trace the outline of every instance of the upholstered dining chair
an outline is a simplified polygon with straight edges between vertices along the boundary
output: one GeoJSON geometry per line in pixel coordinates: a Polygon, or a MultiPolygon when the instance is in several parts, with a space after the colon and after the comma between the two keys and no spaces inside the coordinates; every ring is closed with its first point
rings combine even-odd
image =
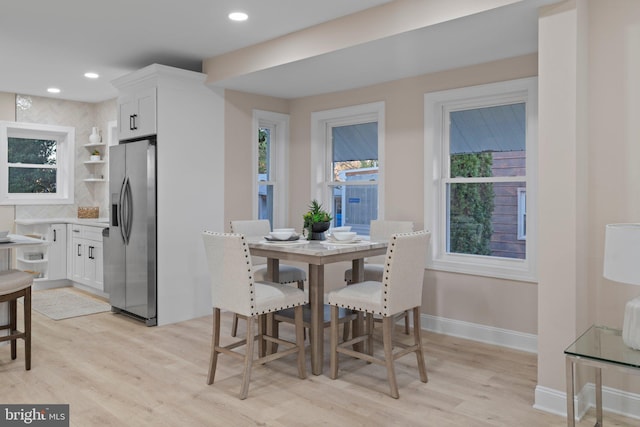
{"type": "Polygon", "coordinates": [[[428,231],[392,234],[385,258],[383,281],[363,281],[328,293],[328,303],[331,307],[330,378],[336,379],[338,371],[338,357],[340,353],[385,366],[390,387],[390,393],[393,398],[399,397],[394,365],[396,359],[412,352],[416,354],[420,379],[423,383],[428,381],[422,346],[419,319],[425,266],[430,235],[428,231]],[[374,357],[372,336],[373,332],[372,323],[368,321],[365,334],[338,344],[338,308],[345,308],[366,313],[369,319],[375,314],[382,317],[382,334],[384,358],[374,357]],[[394,315],[412,310],[414,325],[414,344],[408,346],[403,343],[392,342],[392,331],[394,324],[394,315]],[[366,354],[347,347],[365,341],[367,343],[366,354]],[[401,349],[394,351],[393,345],[401,349]]]}
{"type": "MultiPolygon", "coordinates": [[[[388,240],[393,233],[408,233],[413,231],[414,226],[413,222],[409,221],[379,220],[372,220],[370,223],[370,237],[371,241],[384,240],[388,240]]],[[[364,266],[364,281],[382,281],[384,256],[369,257],[364,266]]],[[[404,317],[404,324],[405,334],[410,335],[409,320],[409,312],[404,312],[396,316],[396,321],[404,317]]],[[[352,269],[345,270],[345,280],[348,285],[353,284],[352,269]]]]}
{"type": "MultiPolygon", "coordinates": [[[[249,237],[263,237],[268,235],[271,231],[271,226],[269,220],[233,220],[230,223],[232,233],[239,233],[249,237]]],[[[297,283],[299,289],[304,290],[304,283],[306,280],[306,271],[300,268],[284,264],[279,264],[279,284],[297,283]]],[[[266,280],[267,270],[266,259],[262,257],[254,257],[252,259],[255,280],[261,281],[266,280]]],[[[237,334],[238,322],[238,316],[234,315],[231,333],[234,338],[237,334]]]]}
{"type": "Polygon", "coordinates": [[[0,342],[6,341],[10,341],[11,353],[11,360],[17,359],[17,339],[23,339],[25,351],[25,370],[31,370],[31,287],[33,283],[33,275],[19,270],[11,269],[0,272],[0,303],[9,302],[9,323],[5,325],[0,325],[0,330],[8,330],[9,334],[0,337],[0,342]],[[17,315],[17,300],[23,296],[23,324],[24,326],[23,331],[18,330],[17,315]]]}
{"type": "Polygon", "coordinates": [[[298,376],[302,379],[306,378],[303,327],[303,305],[308,302],[303,291],[294,287],[277,283],[254,280],[250,253],[244,236],[240,234],[206,232],[202,233],[211,280],[211,292],[213,311],[213,325],[211,355],[207,383],[212,384],[214,380],[218,356],[221,353],[244,360],[244,369],[240,395],[240,400],[247,397],[251,371],[253,363],[262,364],[297,352],[298,376]],[[295,308],[295,319],[296,339],[295,343],[270,336],[266,333],[266,314],[287,308],[295,308]],[[220,310],[225,310],[242,315],[247,318],[247,330],[245,338],[225,346],[220,346],[220,310]],[[265,354],[265,343],[282,345],[286,350],[259,357],[254,361],[254,343],[257,339],[259,347],[259,355],[265,354]],[[254,322],[258,319],[258,335],[254,334],[254,322]],[[246,349],[244,354],[233,350],[242,346],[246,349]]]}

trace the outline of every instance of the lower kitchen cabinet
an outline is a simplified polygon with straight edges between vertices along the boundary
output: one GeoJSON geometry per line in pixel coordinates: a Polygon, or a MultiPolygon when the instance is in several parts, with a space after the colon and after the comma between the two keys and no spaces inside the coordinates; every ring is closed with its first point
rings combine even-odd
{"type": "Polygon", "coordinates": [[[44,242],[42,246],[23,248],[16,248],[17,253],[16,264],[19,269],[31,273],[36,281],[44,281],[63,280],[67,278],[67,224],[33,223],[17,223],[17,233],[26,235],[30,237],[41,239],[44,242]]]}
{"type": "Polygon", "coordinates": [[[67,275],[67,224],[52,224],[47,235],[47,239],[50,243],[47,249],[47,278],[50,280],[55,280],[66,279],[67,275]]]}
{"type": "Polygon", "coordinates": [[[71,226],[69,251],[68,256],[70,261],[69,270],[69,279],[76,282],[104,292],[103,271],[103,259],[102,228],[90,226],[72,224],[71,226]]]}

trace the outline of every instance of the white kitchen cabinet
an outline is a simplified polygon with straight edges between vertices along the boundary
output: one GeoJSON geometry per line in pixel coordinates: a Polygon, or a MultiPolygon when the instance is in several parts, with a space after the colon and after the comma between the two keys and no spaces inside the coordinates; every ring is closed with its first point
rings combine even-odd
{"type": "Polygon", "coordinates": [[[67,275],[67,224],[51,224],[47,235],[47,239],[50,243],[47,249],[47,278],[50,280],[58,280],[65,279],[67,275]]]}
{"type": "MultiPolygon", "coordinates": [[[[112,84],[119,92],[119,104],[126,104],[133,94],[145,88],[156,95],[157,128],[156,133],[157,245],[156,278],[157,282],[157,324],[162,325],[177,322],[210,314],[210,285],[206,260],[201,240],[202,230],[224,231],[224,170],[224,89],[205,85],[206,74],[155,64],[113,80],[112,84]],[[204,191],[192,191],[195,183],[208,183],[204,191]]],[[[130,113],[120,113],[119,129],[127,131],[119,134],[121,139],[133,138],[128,130],[130,113]]],[[[109,239],[117,238],[112,227],[109,239]]],[[[112,284],[108,281],[104,285],[111,291],[112,284]]]]}
{"type": "Polygon", "coordinates": [[[121,92],[118,97],[118,132],[120,140],[142,137],[156,134],[157,113],[156,108],[156,87],[132,86],[121,92]]]}
{"type": "Polygon", "coordinates": [[[67,264],[66,257],[67,253],[66,242],[66,224],[34,223],[27,222],[23,223],[16,221],[16,233],[41,239],[44,245],[25,248],[18,248],[16,251],[16,267],[33,274],[36,282],[44,281],[63,280],[67,277],[67,264]]]}
{"type": "Polygon", "coordinates": [[[71,227],[69,251],[70,266],[69,279],[75,282],[85,285],[103,292],[104,290],[103,278],[102,239],[102,228],[98,227],[73,224],[69,227],[71,227]]]}

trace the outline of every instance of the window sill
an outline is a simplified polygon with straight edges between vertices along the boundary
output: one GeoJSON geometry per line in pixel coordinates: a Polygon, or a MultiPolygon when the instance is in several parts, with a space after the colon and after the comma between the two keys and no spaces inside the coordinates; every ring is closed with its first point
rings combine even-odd
{"type": "Polygon", "coordinates": [[[528,263],[523,260],[506,260],[503,262],[497,262],[493,264],[488,264],[474,263],[446,260],[433,260],[428,263],[427,268],[437,271],[443,271],[453,273],[487,277],[516,281],[537,283],[537,277],[530,270],[528,263]]]}

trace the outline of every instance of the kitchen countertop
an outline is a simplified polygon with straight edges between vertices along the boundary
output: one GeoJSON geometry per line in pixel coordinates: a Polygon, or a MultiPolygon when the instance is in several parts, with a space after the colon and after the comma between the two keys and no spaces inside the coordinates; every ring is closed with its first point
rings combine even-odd
{"type": "Polygon", "coordinates": [[[62,223],[83,225],[100,227],[105,228],[109,226],[109,218],[93,218],[89,219],[68,217],[69,218],[40,218],[20,219],[16,219],[15,223],[19,225],[53,224],[60,224],[62,223]]]}

